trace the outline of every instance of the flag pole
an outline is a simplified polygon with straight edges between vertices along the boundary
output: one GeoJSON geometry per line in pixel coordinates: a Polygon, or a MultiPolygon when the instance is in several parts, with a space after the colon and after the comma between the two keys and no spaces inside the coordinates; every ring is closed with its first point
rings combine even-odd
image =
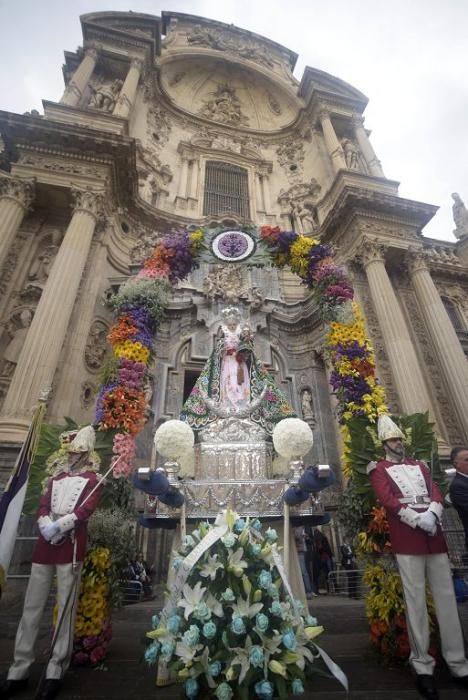
{"type": "Polygon", "coordinates": [[[6,579],[15,546],[18,528],[26,494],[29,479],[30,467],[36,452],[40,436],[40,430],[47,407],[47,403],[51,389],[49,388],[41,391],[27,434],[16,460],[12,472],[0,501],[0,578],[6,579]]]}

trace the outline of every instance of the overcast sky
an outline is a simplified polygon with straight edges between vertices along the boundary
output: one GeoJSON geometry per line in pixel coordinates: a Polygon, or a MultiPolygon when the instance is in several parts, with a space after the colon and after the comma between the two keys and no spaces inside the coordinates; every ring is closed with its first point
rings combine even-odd
{"type": "Polygon", "coordinates": [[[387,176],[401,182],[400,195],[440,206],[439,211],[425,230],[425,235],[454,241],[451,192],[458,191],[468,206],[468,0],[259,0],[167,0],[164,4],[153,0],[0,0],[1,57],[0,68],[0,108],[20,113],[35,108],[42,112],[41,99],[58,101],[63,91],[62,67],[64,50],[75,50],[82,42],[79,14],[101,10],[139,11],[159,15],[162,10],[195,14],[223,21],[266,36],[299,54],[295,75],[300,78],[306,64],[326,71],[348,82],[367,95],[366,127],[372,130],[371,140],[387,176]]]}

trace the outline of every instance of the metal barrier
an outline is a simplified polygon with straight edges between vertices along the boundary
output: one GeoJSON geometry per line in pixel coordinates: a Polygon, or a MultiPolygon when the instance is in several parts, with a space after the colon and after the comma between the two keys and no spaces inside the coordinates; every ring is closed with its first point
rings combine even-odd
{"type": "Polygon", "coordinates": [[[140,602],[144,596],[143,586],[141,582],[137,580],[125,580],[120,582],[120,586],[122,594],[122,604],[126,605],[140,602]]]}
{"type": "Polygon", "coordinates": [[[368,589],[363,583],[362,578],[364,573],[364,569],[344,569],[341,567],[336,567],[338,568],[328,573],[328,590],[331,595],[341,596],[345,596],[353,598],[359,598],[364,597],[368,589]]]}

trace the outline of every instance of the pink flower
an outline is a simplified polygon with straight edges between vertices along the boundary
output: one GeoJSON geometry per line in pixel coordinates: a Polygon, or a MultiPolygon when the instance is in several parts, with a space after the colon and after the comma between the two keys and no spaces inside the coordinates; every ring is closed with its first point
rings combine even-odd
{"type": "Polygon", "coordinates": [[[92,664],[98,663],[104,659],[106,655],[105,649],[101,646],[97,646],[90,654],[90,660],[92,664]]]}
{"type": "Polygon", "coordinates": [[[130,435],[125,433],[118,433],[114,436],[113,447],[113,452],[117,457],[121,457],[112,470],[114,478],[126,478],[133,470],[133,460],[135,455],[136,447],[134,438],[130,435]]]}

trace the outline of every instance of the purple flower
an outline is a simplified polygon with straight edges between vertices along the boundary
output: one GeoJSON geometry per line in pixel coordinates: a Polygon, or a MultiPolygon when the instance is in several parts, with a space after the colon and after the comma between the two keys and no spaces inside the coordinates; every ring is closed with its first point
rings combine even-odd
{"type": "Polygon", "coordinates": [[[298,233],[294,231],[282,231],[279,236],[277,245],[277,249],[279,253],[288,253],[292,245],[298,237],[298,233]]]}

